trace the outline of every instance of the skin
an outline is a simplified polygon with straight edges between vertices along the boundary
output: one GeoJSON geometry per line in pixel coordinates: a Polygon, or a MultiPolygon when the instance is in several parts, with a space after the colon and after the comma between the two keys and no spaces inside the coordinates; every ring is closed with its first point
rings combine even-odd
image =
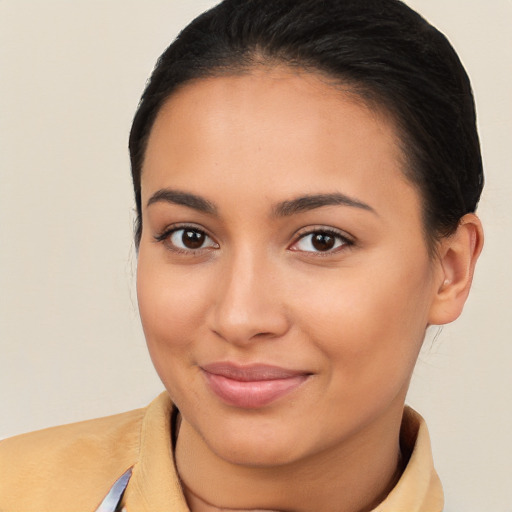
{"type": "Polygon", "coordinates": [[[142,173],[142,233],[138,264],[138,303],[151,358],[182,419],[176,450],[177,466],[189,505],[194,512],[217,510],[267,510],[349,512],[370,510],[383,499],[395,483],[399,470],[399,429],[408,385],[427,325],[452,321],[460,312],[470,286],[473,268],[482,244],[481,226],[476,216],[466,216],[455,236],[440,242],[435,260],[429,256],[422,229],[421,199],[417,189],[404,177],[404,162],[393,123],[385,114],[370,110],[353,96],[327,84],[314,75],[278,68],[256,68],[248,74],[210,78],[187,84],[170,98],[159,113],[149,139],[142,173]],[[227,404],[212,391],[201,367],[220,360],[243,364],[262,363],[303,372],[308,378],[290,393],[262,407],[246,408],[227,404]],[[286,203],[302,196],[342,194],[353,201],[283,213],[286,203]],[[183,223],[206,234],[203,245],[194,251],[182,244],[183,223]],[[311,233],[327,232],[334,232],[335,248],[319,252],[311,243],[311,233]],[[199,196],[216,211],[200,211],[196,205],[168,194],[169,190],[199,196]]]}

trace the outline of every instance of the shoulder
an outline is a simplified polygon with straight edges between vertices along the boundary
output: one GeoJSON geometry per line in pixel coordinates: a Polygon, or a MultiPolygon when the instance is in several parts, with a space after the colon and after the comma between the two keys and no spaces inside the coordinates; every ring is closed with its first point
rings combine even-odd
{"type": "Polygon", "coordinates": [[[68,511],[71,503],[77,504],[89,500],[93,509],[95,503],[103,497],[107,488],[129,467],[135,463],[138,457],[141,426],[147,409],[139,409],[117,415],[50,428],[27,434],[20,435],[0,442],[0,510],[21,510],[25,511],[38,510],[60,510],[58,503],[67,503],[68,511]]]}

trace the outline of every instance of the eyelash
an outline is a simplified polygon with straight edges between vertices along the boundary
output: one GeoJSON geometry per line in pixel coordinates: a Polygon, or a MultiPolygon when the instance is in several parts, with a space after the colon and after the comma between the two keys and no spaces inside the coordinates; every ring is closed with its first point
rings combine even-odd
{"type": "Polygon", "coordinates": [[[317,227],[307,228],[307,230],[300,233],[296,241],[294,241],[289,250],[300,252],[313,255],[316,257],[327,257],[349,248],[356,243],[344,233],[334,229],[319,226],[317,227]],[[335,242],[341,242],[338,246],[325,251],[306,251],[298,249],[293,249],[293,247],[309,236],[318,235],[318,234],[334,238],[335,242]]]}
{"type": "MultiPolygon", "coordinates": [[[[288,248],[288,250],[314,255],[316,257],[325,257],[347,249],[356,243],[345,234],[331,228],[320,227],[309,228],[305,232],[299,233],[297,238],[288,248]],[[340,242],[339,245],[325,251],[308,251],[292,248],[303,240],[310,236],[319,234],[329,236],[335,239],[335,243],[340,242]]],[[[211,236],[204,230],[194,225],[179,225],[169,227],[159,234],[154,236],[155,242],[164,243],[167,248],[173,252],[180,254],[193,255],[206,250],[219,248],[219,244],[215,242],[211,236]],[[171,242],[170,238],[179,231],[187,231],[197,233],[212,241],[212,245],[195,249],[190,248],[184,249],[176,246],[176,244],[171,242]]]]}
{"type": "Polygon", "coordinates": [[[167,249],[175,253],[189,255],[194,255],[207,249],[220,247],[206,231],[194,225],[176,225],[167,228],[162,232],[154,237],[155,241],[164,244],[167,249]],[[176,246],[170,239],[175,234],[180,231],[187,232],[187,231],[197,233],[206,237],[206,238],[211,240],[216,247],[200,247],[196,249],[189,248],[185,249],[176,246]]]}

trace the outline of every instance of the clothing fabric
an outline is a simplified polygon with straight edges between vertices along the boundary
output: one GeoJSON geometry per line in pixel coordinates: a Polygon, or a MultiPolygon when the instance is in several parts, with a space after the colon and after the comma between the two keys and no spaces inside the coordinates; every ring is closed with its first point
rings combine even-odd
{"type": "MultiPolygon", "coordinates": [[[[174,464],[171,419],[173,407],[168,394],[164,392],[146,408],[108,417],[48,429],[18,436],[0,442],[0,512],[95,512],[102,505],[113,511],[123,509],[127,512],[189,512],[174,464]],[[106,500],[108,494],[118,497],[112,501],[106,500]]],[[[411,454],[405,470],[396,486],[388,496],[373,512],[441,512],[443,507],[442,486],[434,469],[427,426],[420,415],[406,407],[401,432],[401,443],[411,454]]]]}

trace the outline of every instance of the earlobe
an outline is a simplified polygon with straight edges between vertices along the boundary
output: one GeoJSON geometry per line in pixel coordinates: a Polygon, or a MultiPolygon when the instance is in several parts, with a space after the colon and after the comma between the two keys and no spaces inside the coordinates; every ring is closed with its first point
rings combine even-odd
{"type": "Polygon", "coordinates": [[[483,246],[483,230],[479,218],[474,214],[467,214],[461,220],[455,233],[440,242],[438,254],[438,271],[436,277],[437,281],[435,285],[437,289],[430,309],[429,324],[442,325],[454,321],[461,313],[471,287],[475,265],[483,246]]]}

